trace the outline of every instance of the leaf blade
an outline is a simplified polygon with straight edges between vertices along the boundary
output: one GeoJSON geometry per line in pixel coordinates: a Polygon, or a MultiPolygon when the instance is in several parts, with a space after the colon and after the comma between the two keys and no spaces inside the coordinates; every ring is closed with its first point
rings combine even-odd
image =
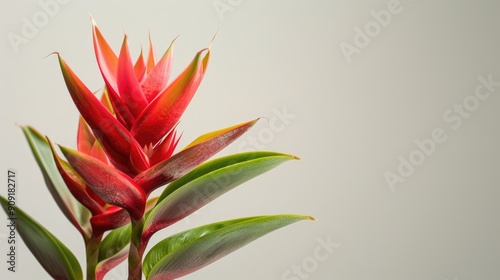
{"type": "Polygon", "coordinates": [[[164,191],[160,197],[157,204],[149,214],[145,221],[143,234],[143,238],[147,239],[159,230],[168,226],[178,221],[194,212],[235,187],[274,168],[288,160],[296,159],[296,157],[290,155],[273,152],[248,152],[246,153],[234,154],[207,162],[197,167],[182,177],[171,183],[164,191]]]}
{"type": "MultiPolygon", "coordinates": [[[[16,229],[28,248],[46,271],[50,275],[55,279],[72,279],[79,280],[83,279],[82,269],[78,261],[71,251],[51,233],[23,211],[16,207],[15,212],[15,217],[17,218],[16,229]]],[[[8,202],[3,196],[0,196],[0,200],[2,207],[9,217],[10,213],[8,202]]]]}
{"type": "Polygon", "coordinates": [[[137,175],[134,179],[148,194],[161,185],[168,183],[182,176],[221,150],[242,135],[256,123],[258,119],[257,119],[205,134],[211,137],[200,136],[195,142],[195,145],[191,144],[180,152],[174,155],[168,159],[159,163],[145,171],[137,175]],[[204,141],[198,141],[201,137],[204,141]]]}
{"type": "Polygon", "coordinates": [[[92,216],[102,213],[103,211],[104,202],[99,199],[97,200],[94,198],[96,195],[92,190],[87,187],[84,181],[67,162],[63,161],[57,154],[54,150],[52,146],[49,142],[57,168],[66,185],[73,196],[84,206],[92,213],[92,216]]]}
{"type": "Polygon", "coordinates": [[[87,237],[90,236],[90,225],[87,220],[82,218],[89,215],[89,211],[72,196],[61,176],[58,170],[52,154],[51,148],[46,138],[41,135],[37,130],[29,126],[20,126],[28,143],[32,153],[36,160],[43,175],[46,185],[59,208],[66,217],[76,228],[82,235],[87,237]]]}
{"type": "Polygon", "coordinates": [[[145,208],[146,200],[146,196],[144,192],[131,178],[119,171],[109,166],[98,159],[75,150],[66,147],[60,146],[61,150],[70,164],[93,191],[101,197],[106,203],[124,208],[128,211],[133,218],[138,219],[143,215],[145,208]]]}
{"type": "Polygon", "coordinates": [[[124,226],[113,230],[105,237],[100,245],[98,258],[98,262],[100,263],[106,260],[114,257],[118,254],[125,249],[130,242],[131,234],[131,224],[129,223],[124,226]]]}
{"type": "Polygon", "coordinates": [[[143,263],[144,273],[147,279],[155,280],[162,279],[175,279],[191,273],[221,258],[255,240],[277,229],[302,220],[315,220],[312,217],[286,214],[284,215],[262,216],[243,218],[215,223],[199,227],[176,234],[160,242],[151,249],[146,256],[143,263]]]}

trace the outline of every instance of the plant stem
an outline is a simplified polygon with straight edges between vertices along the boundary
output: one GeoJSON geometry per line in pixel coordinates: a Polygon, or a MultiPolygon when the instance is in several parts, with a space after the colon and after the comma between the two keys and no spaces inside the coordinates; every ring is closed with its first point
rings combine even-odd
{"type": "Polygon", "coordinates": [[[93,233],[89,240],[87,241],[86,246],[87,271],[87,280],[95,280],[96,278],[96,268],[98,261],[99,250],[103,234],[101,233],[93,233]]]}
{"type": "Polygon", "coordinates": [[[128,280],[141,280],[142,276],[142,257],[144,250],[142,250],[141,242],[143,226],[144,226],[144,219],[142,218],[138,220],[131,219],[132,230],[128,261],[129,269],[129,273],[128,280]]]}

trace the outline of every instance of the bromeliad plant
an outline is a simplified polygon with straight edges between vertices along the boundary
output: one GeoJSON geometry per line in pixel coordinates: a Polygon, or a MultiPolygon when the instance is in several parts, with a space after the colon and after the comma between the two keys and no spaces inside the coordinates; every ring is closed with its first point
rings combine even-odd
{"type": "MultiPolygon", "coordinates": [[[[58,154],[52,142],[30,126],[23,126],[22,130],[41,169],[47,186],[58,206],[83,237],[86,253],[86,279],[103,279],[106,273],[128,258],[129,279],[141,279],[143,274],[148,279],[175,279],[196,271],[256,239],[274,230],[298,221],[312,218],[307,216],[289,215],[256,216],[219,222],[190,229],[165,238],[146,252],[148,242],[154,234],[186,217],[231,189],[289,160],[298,159],[291,155],[273,152],[259,151],[234,154],[208,161],[211,157],[239,137],[254,125],[256,119],[202,135],[178,152],[174,153],[180,138],[176,126],[202,80],[208,65],[210,54],[210,48],[199,51],[184,71],[169,84],[173,42],[158,62],[151,40],[147,57],[141,53],[134,63],[131,58],[126,35],[117,57],[93,21],[93,39],[95,55],[105,84],[100,100],[85,86],[60,55],[56,53],[67,88],[81,116],[78,124],[77,149],[59,146],[64,158],[58,154]],[[150,197],[153,191],[167,185],[159,197],[150,197]]],[[[84,279],[82,268],[73,253],[52,234],[20,209],[16,209],[17,229],[24,242],[46,271],[55,279],[84,279]]],[[[8,212],[8,202],[1,196],[2,207],[8,212]]]]}

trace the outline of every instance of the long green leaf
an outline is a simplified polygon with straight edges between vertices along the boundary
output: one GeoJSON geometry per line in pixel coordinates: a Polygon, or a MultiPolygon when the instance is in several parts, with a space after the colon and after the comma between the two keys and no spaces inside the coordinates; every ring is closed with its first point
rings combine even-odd
{"type": "Polygon", "coordinates": [[[261,216],[235,219],[202,226],[179,233],[165,239],[153,247],[146,256],[143,263],[143,269],[146,279],[157,280],[162,279],[166,280],[175,279],[187,275],[206,266],[268,233],[297,221],[309,219],[314,220],[311,216],[288,215],[261,216]]]}
{"type": "Polygon", "coordinates": [[[279,153],[258,151],[260,152],[253,152],[241,153],[219,158],[201,165],[169,185],[162,194],[157,204],[150,213],[145,222],[144,231],[143,235],[146,240],[157,231],[170,225],[189,215],[228,191],[241,184],[251,179],[268,171],[286,161],[297,158],[290,155],[279,153]]]}
{"type": "Polygon", "coordinates": [[[10,208],[8,201],[2,196],[0,196],[0,201],[4,210],[10,218],[14,218],[16,229],[26,245],[45,270],[55,279],[73,279],[78,280],[83,279],[82,270],[78,261],[71,251],[53,235],[49,231],[39,224],[17,207],[14,209],[10,208]]]}
{"type": "Polygon", "coordinates": [[[90,236],[90,230],[91,232],[89,221],[90,212],[73,197],[59,173],[52,154],[50,146],[46,138],[41,135],[37,130],[29,126],[21,126],[23,132],[30,146],[32,152],[41,170],[45,180],[46,185],[57,204],[63,213],[72,224],[86,237],[90,236]]]}

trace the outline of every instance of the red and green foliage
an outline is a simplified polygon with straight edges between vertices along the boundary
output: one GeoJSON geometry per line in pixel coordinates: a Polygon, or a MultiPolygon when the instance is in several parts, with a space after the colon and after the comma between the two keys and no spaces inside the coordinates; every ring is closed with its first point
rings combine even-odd
{"type": "MultiPolygon", "coordinates": [[[[198,52],[190,63],[177,77],[170,79],[174,42],[158,61],[151,40],[147,58],[141,53],[133,63],[125,35],[119,54],[115,54],[93,21],[93,39],[95,55],[105,86],[100,99],[79,79],[60,54],[56,53],[66,86],[81,116],[78,125],[76,149],[56,145],[30,126],[23,126],[22,130],[41,170],[47,186],[59,208],[82,236],[86,252],[86,279],[103,279],[106,273],[128,258],[129,279],[176,279],[195,271],[272,231],[295,222],[313,218],[306,216],[285,214],[242,218],[214,223],[195,228],[167,237],[146,252],[149,240],[157,232],[181,220],[235,187],[284,163],[297,157],[281,153],[262,151],[239,153],[211,160],[210,158],[241,136],[256,123],[257,119],[248,121],[202,135],[181,150],[176,152],[180,137],[176,127],[198,88],[208,67],[211,50],[206,48],[198,52]],[[159,197],[151,197],[152,191],[164,188],[159,197]]],[[[17,209],[17,228],[26,245],[49,275],[55,279],[83,279],[84,275],[80,264],[72,252],[50,232],[21,210],[17,209]]],[[[1,196],[0,201],[6,211],[9,203],[1,196]]]]}

